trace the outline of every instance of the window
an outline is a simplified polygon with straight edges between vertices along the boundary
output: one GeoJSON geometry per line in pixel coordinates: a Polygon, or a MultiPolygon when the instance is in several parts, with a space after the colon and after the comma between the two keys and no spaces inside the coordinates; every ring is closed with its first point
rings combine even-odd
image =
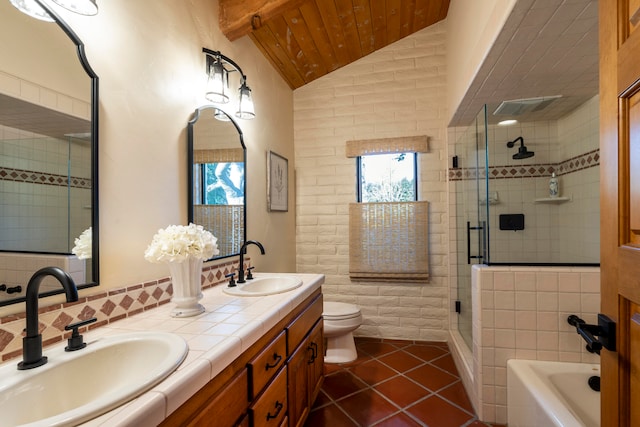
{"type": "Polygon", "coordinates": [[[429,206],[427,201],[417,201],[417,153],[428,153],[428,136],[416,136],[346,141],[345,153],[348,158],[357,158],[357,202],[349,204],[349,277],[355,281],[410,282],[429,282],[428,219],[429,206]]]}
{"type": "Polygon", "coordinates": [[[218,163],[204,163],[194,165],[194,178],[195,204],[212,205],[244,205],[244,162],[220,162],[218,163]]]}
{"type": "Polygon", "coordinates": [[[358,189],[358,202],[368,203],[381,202],[409,202],[417,200],[417,153],[404,153],[377,154],[358,156],[357,161],[358,189]]]}

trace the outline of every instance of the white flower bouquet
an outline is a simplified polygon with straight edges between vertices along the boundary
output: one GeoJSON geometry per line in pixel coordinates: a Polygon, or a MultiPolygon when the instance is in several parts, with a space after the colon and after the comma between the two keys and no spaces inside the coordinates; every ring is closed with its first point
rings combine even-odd
{"type": "Polygon", "coordinates": [[[145,259],[150,262],[155,263],[161,263],[182,262],[192,258],[206,260],[219,253],[217,242],[217,238],[210,232],[204,229],[202,226],[191,223],[187,226],[177,225],[170,225],[165,229],[161,229],[155,234],[151,243],[145,251],[145,259]]]}
{"type": "Polygon", "coordinates": [[[92,229],[93,228],[89,227],[81,233],[79,237],[74,240],[75,245],[71,252],[76,255],[80,259],[90,259],[92,256],[92,229]]]}

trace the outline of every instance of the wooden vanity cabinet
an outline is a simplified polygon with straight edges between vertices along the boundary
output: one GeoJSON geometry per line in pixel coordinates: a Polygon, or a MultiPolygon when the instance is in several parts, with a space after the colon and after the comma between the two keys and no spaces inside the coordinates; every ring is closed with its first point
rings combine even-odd
{"type": "Polygon", "coordinates": [[[275,326],[174,412],[165,419],[161,426],[268,427],[287,427],[302,426],[319,391],[323,378],[324,342],[322,335],[322,294],[319,288],[275,326]]]}

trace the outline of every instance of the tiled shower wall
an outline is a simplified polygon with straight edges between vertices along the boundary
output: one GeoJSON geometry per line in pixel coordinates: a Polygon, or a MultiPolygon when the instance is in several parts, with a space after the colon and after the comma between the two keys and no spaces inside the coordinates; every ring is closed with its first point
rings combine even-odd
{"type": "MultiPolygon", "coordinates": [[[[22,291],[9,294],[5,291],[0,291],[0,301],[14,298],[24,296],[26,292],[26,286],[33,273],[41,268],[48,267],[59,267],[69,274],[77,284],[88,283],[87,274],[90,273],[91,268],[90,264],[91,260],[80,260],[74,255],[62,255],[28,254],[4,252],[0,254],[0,284],[4,284],[8,287],[13,288],[20,286],[22,291]]],[[[56,280],[50,277],[45,277],[41,283],[40,288],[40,292],[44,292],[57,289],[60,285],[56,280]]]]}
{"type": "MultiPolygon", "coordinates": [[[[598,95],[568,115],[556,121],[534,122],[504,127],[493,125],[488,126],[489,154],[489,197],[490,263],[599,263],[599,152],[598,95]],[[499,229],[499,218],[500,214],[525,214],[525,229],[517,232],[499,229]],[[518,149],[506,147],[507,141],[511,141],[521,135],[528,149],[535,152],[535,156],[524,160],[515,160],[511,157],[518,149]],[[549,179],[553,171],[558,175],[560,183],[560,196],[567,197],[568,201],[550,203],[548,199],[549,179]]],[[[450,199],[462,192],[463,181],[473,178],[475,172],[467,169],[449,169],[450,199]]],[[[455,143],[465,129],[449,129],[449,152],[451,156],[457,153],[455,143]]],[[[458,230],[456,244],[465,244],[463,236],[458,230]]]]}
{"type": "Polygon", "coordinates": [[[91,221],[91,150],[89,141],[58,139],[0,125],[0,209],[3,213],[0,217],[0,234],[2,238],[0,250],[51,252],[58,253],[70,252],[74,239],[80,235],[91,221]]]}
{"type": "Polygon", "coordinates": [[[473,382],[465,381],[465,386],[481,421],[503,423],[507,422],[506,362],[510,359],[523,359],[591,363],[599,363],[599,356],[586,352],[584,341],[567,322],[569,314],[576,314],[590,324],[596,323],[600,305],[600,270],[596,267],[491,267],[475,265],[472,271],[473,317],[473,382]]]}

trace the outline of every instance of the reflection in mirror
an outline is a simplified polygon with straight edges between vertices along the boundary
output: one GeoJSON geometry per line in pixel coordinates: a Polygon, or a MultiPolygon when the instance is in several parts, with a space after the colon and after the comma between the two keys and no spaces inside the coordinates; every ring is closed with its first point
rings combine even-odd
{"type": "MultiPolygon", "coordinates": [[[[37,20],[20,12],[7,1],[0,1],[0,50],[2,57],[0,64],[0,210],[0,306],[24,301],[26,282],[39,267],[57,266],[70,273],[79,288],[96,285],[98,280],[97,179],[97,106],[98,79],[84,56],[84,46],[75,33],[52,10],[53,24],[37,20]],[[82,247],[82,251],[73,248],[82,247]]],[[[62,292],[56,282],[46,279],[41,286],[41,296],[62,292]]]]}
{"type": "Polygon", "coordinates": [[[220,253],[214,258],[222,258],[239,254],[240,247],[244,241],[246,217],[245,176],[246,156],[242,133],[236,123],[223,111],[211,106],[206,106],[197,109],[188,125],[189,198],[188,211],[189,221],[202,226],[216,236],[220,253]]]}

